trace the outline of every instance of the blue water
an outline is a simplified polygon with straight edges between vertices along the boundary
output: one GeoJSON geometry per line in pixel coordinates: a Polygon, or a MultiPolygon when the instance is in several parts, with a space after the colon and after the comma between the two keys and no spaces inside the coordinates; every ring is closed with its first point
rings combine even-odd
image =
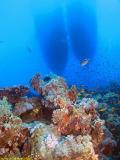
{"type": "Polygon", "coordinates": [[[84,84],[89,87],[93,87],[107,85],[111,81],[120,81],[120,39],[120,0],[43,0],[1,0],[0,3],[0,87],[18,84],[28,84],[30,78],[37,72],[39,72],[43,75],[53,72],[64,77],[70,85],[75,84],[79,86],[84,84]],[[89,64],[84,67],[80,67],[80,61],[85,58],[89,58],[89,64]]]}

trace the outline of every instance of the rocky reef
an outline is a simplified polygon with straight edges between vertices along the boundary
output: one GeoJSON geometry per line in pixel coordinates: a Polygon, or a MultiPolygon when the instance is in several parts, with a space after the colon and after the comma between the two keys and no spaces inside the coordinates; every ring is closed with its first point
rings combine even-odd
{"type": "Polygon", "coordinates": [[[117,144],[112,134],[106,126],[105,121],[100,118],[100,114],[98,113],[99,103],[95,99],[91,98],[87,98],[83,97],[81,99],[76,86],[68,87],[64,79],[61,77],[54,75],[48,75],[42,79],[40,74],[36,74],[30,81],[30,86],[34,89],[38,96],[24,96],[30,89],[25,87],[24,91],[19,89],[18,86],[19,92],[16,99],[16,93],[12,95],[12,101],[11,98],[11,94],[8,88],[4,89],[7,94],[3,94],[3,90],[1,88],[0,113],[0,158],[19,157],[19,158],[26,157],[35,160],[109,160],[112,156],[116,148],[117,144]]]}

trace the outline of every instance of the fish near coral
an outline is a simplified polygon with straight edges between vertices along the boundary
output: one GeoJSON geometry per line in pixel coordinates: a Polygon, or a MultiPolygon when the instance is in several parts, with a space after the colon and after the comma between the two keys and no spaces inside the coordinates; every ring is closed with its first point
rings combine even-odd
{"type": "Polygon", "coordinates": [[[107,110],[106,108],[102,108],[97,111],[102,112],[103,112],[107,110]]]}
{"type": "Polygon", "coordinates": [[[80,64],[82,67],[87,65],[89,63],[89,59],[83,59],[80,63],[80,64]]]}
{"type": "Polygon", "coordinates": [[[34,111],[33,112],[36,114],[38,114],[40,110],[41,109],[36,108],[32,110],[34,111]]]}
{"type": "Polygon", "coordinates": [[[79,97],[82,95],[80,92],[76,95],[79,97]]]}
{"type": "Polygon", "coordinates": [[[18,104],[17,102],[14,108],[14,111],[13,111],[15,115],[19,116],[22,115],[22,114],[27,112],[33,109],[34,108],[32,104],[27,102],[19,102],[18,104]]]}

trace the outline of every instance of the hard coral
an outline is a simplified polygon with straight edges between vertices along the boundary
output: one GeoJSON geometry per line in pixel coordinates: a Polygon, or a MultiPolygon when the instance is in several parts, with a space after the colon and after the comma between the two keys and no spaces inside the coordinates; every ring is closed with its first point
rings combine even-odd
{"type": "Polygon", "coordinates": [[[21,86],[10,87],[6,88],[0,88],[0,99],[4,98],[2,97],[7,97],[9,102],[13,104],[17,103],[20,99],[20,97],[24,96],[29,90],[30,89],[26,86],[21,85],[21,86]]]}
{"type": "Polygon", "coordinates": [[[97,157],[97,156],[94,152],[93,146],[91,141],[91,137],[89,135],[83,136],[75,136],[75,137],[72,135],[65,136],[61,136],[54,133],[56,133],[53,129],[48,126],[42,125],[39,126],[39,127],[34,130],[31,137],[32,137],[31,141],[32,145],[32,149],[31,156],[37,154],[38,157],[39,155],[39,159],[44,160],[63,160],[67,159],[68,160],[76,159],[79,157],[82,159],[88,160],[92,159],[93,160],[98,160],[97,157]]]}
{"type": "Polygon", "coordinates": [[[14,114],[18,116],[19,116],[24,113],[33,109],[33,107],[31,103],[25,102],[18,102],[20,103],[16,103],[14,110],[14,114]]]}
{"type": "Polygon", "coordinates": [[[23,122],[30,122],[34,120],[40,120],[42,117],[42,113],[41,104],[39,98],[35,97],[31,97],[33,98],[20,98],[22,99],[18,102],[20,103],[16,103],[14,108],[13,111],[14,115],[19,116],[22,118],[23,122]]]}
{"type": "Polygon", "coordinates": [[[91,110],[95,110],[98,106],[98,102],[95,100],[91,98],[83,98],[80,103],[79,105],[83,107],[85,111],[89,111],[88,112],[91,110]]]}
{"type": "Polygon", "coordinates": [[[66,108],[62,108],[64,109],[58,109],[53,112],[53,122],[55,126],[56,124],[56,128],[57,127],[59,132],[64,135],[74,134],[77,135],[81,134],[82,135],[89,134],[91,130],[91,116],[86,114],[84,111],[77,109],[72,108],[69,110],[66,108]]]}
{"type": "Polygon", "coordinates": [[[18,156],[16,157],[21,157],[21,150],[26,140],[29,133],[28,129],[24,127],[22,127],[22,120],[19,118],[13,115],[11,111],[11,107],[8,103],[6,99],[7,98],[2,98],[4,99],[0,101],[1,108],[3,108],[3,112],[1,112],[0,117],[0,157],[13,157],[18,156]]]}
{"type": "Polygon", "coordinates": [[[54,76],[54,78],[51,78],[46,84],[46,81],[41,80],[40,79],[38,83],[38,78],[40,78],[36,75],[35,77],[34,75],[32,82],[30,83],[33,88],[45,98],[42,99],[42,103],[44,106],[49,108],[50,107],[54,109],[55,108],[60,108],[65,107],[63,106],[69,103],[72,103],[69,101],[71,101],[68,95],[68,88],[66,83],[63,78],[62,78],[58,76],[54,76]],[[37,77],[37,83],[36,85],[32,85],[34,84],[33,82],[37,77]],[[33,87],[35,86],[37,86],[37,87],[33,87]]]}
{"type": "Polygon", "coordinates": [[[2,101],[1,99],[0,102],[0,117],[2,117],[2,115],[9,114],[10,114],[12,110],[12,106],[8,103],[7,98],[8,97],[3,97],[2,101]]]}
{"type": "Polygon", "coordinates": [[[76,86],[72,86],[70,90],[68,91],[68,95],[67,95],[70,99],[71,101],[75,102],[77,98],[77,91],[76,86]]]}
{"type": "MultiPolygon", "coordinates": [[[[37,143],[38,141],[41,143],[38,143],[37,148],[38,153],[42,160],[47,159],[49,156],[49,159],[75,159],[92,160],[97,159],[96,153],[98,155],[99,159],[100,160],[107,155],[111,155],[112,151],[111,144],[115,144],[112,136],[106,132],[104,121],[99,118],[99,115],[96,110],[98,104],[94,99],[90,98],[84,98],[80,101],[76,96],[75,86],[70,91],[64,80],[60,77],[54,76],[54,78],[50,78],[47,82],[43,80],[39,85],[41,92],[42,97],[41,98],[42,105],[46,108],[51,108],[53,113],[52,114],[52,118],[51,125],[53,129],[54,127],[58,135],[60,136],[55,138],[53,134],[55,133],[51,129],[50,133],[47,131],[40,130],[40,135],[38,131],[37,134],[37,143]],[[82,155],[77,152],[77,155],[73,148],[71,152],[71,144],[73,143],[75,149],[76,145],[80,150],[81,149],[79,145],[78,147],[76,141],[77,137],[79,137],[83,138],[85,136],[90,136],[91,138],[91,142],[92,146],[89,148],[92,148],[93,152],[92,159],[91,156],[90,158],[88,153],[82,155]],[[45,135],[45,132],[50,134],[49,135],[49,143],[53,137],[56,139],[55,140],[55,145],[57,149],[52,149],[55,151],[46,152],[47,148],[46,149],[47,144],[45,142],[46,137],[43,138],[43,135],[45,135]],[[69,137],[71,137],[72,134],[72,142],[68,142],[64,144],[64,140],[69,137]],[[43,146],[42,151],[38,149],[39,147],[43,146]],[[65,150],[66,147],[67,151],[66,154],[63,154],[65,150]],[[60,148],[64,148],[65,149],[60,152],[58,152],[62,149],[60,148]],[[107,140],[107,146],[106,144],[102,142],[106,142],[107,140]],[[58,147],[61,143],[62,147],[58,147]],[[108,142],[107,139],[112,139],[108,142]]],[[[35,142],[32,146],[36,146],[35,142]]],[[[54,146],[52,143],[50,146],[54,146]]],[[[85,150],[83,148],[83,154],[85,150]]],[[[38,85],[38,81],[37,79],[37,83],[38,85]]],[[[36,132],[34,132],[35,134],[36,136],[36,132]]]]}
{"type": "MultiPolygon", "coordinates": [[[[58,76],[47,76],[42,80],[39,74],[37,74],[31,79],[30,83],[33,88],[39,95],[38,97],[30,97],[32,98],[25,97],[21,98],[21,94],[18,96],[12,113],[12,107],[8,103],[6,98],[0,101],[0,108],[2,112],[0,114],[0,153],[1,157],[13,157],[15,156],[20,157],[27,156],[35,160],[100,160],[107,159],[106,157],[111,156],[113,150],[117,143],[113,140],[113,136],[105,126],[105,122],[101,120],[99,115],[96,109],[98,104],[94,99],[90,98],[86,98],[80,99],[77,95],[77,91],[75,85],[69,89],[64,79],[58,76]],[[22,123],[24,122],[30,122],[28,123],[22,123]],[[33,121],[37,120],[36,123],[33,121]],[[20,116],[19,118],[16,116],[20,116]]],[[[12,93],[14,101],[17,95],[12,93]]]]}
{"type": "Polygon", "coordinates": [[[31,87],[35,90],[40,94],[41,94],[40,81],[40,76],[41,78],[40,74],[36,74],[30,81],[30,83],[31,87]]]}

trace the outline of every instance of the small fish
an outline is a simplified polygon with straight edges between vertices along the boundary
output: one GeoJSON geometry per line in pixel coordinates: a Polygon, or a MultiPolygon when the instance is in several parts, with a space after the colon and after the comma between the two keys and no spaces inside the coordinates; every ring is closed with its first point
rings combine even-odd
{"type": "Polygon", "coordinates": [[[91,96],[91,94],[87,93],[86,92],[85,97],[91,96]]]}
{"type": "Polygon", "coordinates": [[[84,88],[80,90],[80,93],[85,93],[85,89],[84,88]]]}
{"type": "Polygon", "coordinates": [[[85,66],[89,63],[89,59],[83,59],[80,63],[81,66],[85,66]]]}
{"type": "Polygon", "coordinates": [[[15,91],[16,94],[20,92],[19,89],[16,88],[15,91]]]}
{"type": "Polygon", "coordinates": [[[112,107],[111,110],[112,108],[112,112],[117,111],[120,109],[118,108],[112,107]]]}
{"type": "Polygon", "coordinates": [[[46,78],[45,76],[43,80],[46,82],[50,81],[51,79],[51,77],[50,76],[46,76],[46,78]]]}
{"type": "Polygon", "coordinates": [[[117,129],[113,128],[112,127],[111,131],[115,131],[117,129]]]}
{"type": "Polygon", "coordinates": [[[99,112],[103,112],[106,111],[106,108],[103,108],[99,109],[99,112]]]}
{"type": "Polygon", "coordinates": [[[36,114],[38,114],[40,110],[37,108],[36,108],[32,111],[36,114]]]}
{"type": "Polygon", "coordinates": [[[77,96],[80,97],[81,95],[81,93],[78,93],[77,96]]]}
{"type": "Polygon", "coordinates": [[[95,91],[92,91],[91,94],[95,94],[95,91]]]}

